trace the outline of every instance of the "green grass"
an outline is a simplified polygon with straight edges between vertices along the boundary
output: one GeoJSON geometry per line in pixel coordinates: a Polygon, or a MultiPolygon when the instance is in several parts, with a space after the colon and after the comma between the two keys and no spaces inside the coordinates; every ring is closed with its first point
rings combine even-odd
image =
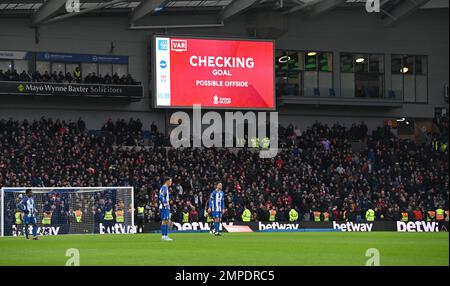
{"type": "Polygon", "coordinates": [[[22,237],[10,237],[0,238],[0,265],[65,265],[67,258],[65,254],[68,248],[77,248],[80,253],[80,264],[85,266],[90,265],[167,265],[180,266],[185,265],[208,266],[217,265],[244,266],[281,265],[349,265],[364,266],[368,258],[365,254],[367,249],[374,248],[379,249],[382,266],[393,265],[432,265],[449,266],[449,233],[405,233],[385,232],[357,233],[333,232],[331,233],[226,233],[217,238],[206,233],[180,233],[170,235],[175,240],[171,242],[162,242],[158,234],[118,235],[81,235],[47,236],[38,241],[26,240],[22,237]]]}

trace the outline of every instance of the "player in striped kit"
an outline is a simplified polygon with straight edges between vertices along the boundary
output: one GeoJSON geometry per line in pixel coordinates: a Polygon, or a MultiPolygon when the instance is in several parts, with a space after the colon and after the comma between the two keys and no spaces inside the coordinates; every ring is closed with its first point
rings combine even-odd
{"type": "Polygon", "coordinates": [[[220,236],[220,225],[222,216],[224,212],[224,194],[222,190],[222,183],[218,182],[216,185],[216,189],[212,192],[210,201],[209,206],[209,212],[212,213],[212,216],[214,220],[214,233],[216,236],[220,236]]]}
{"type": "Polygon", "coordinates": [[[170,203],[169,194],[169,188],[172,184],[172,179],[170,178],[166,178],[163,185],[161,186],[159,194],[159,199],[160,205],[159,205],[161,220],[161,226],[162,240],[165,241],[172,241],[172,239],[168,237],[168,233],[170,221],[170,208],[169,201],[170,203]]]}
{"type": "Polygon", "coordinates": [[[19,208],[22,210],[23,214],[23,219],[25,227],[25,235],[26,239],[29,239],[29,230],[28,230],[30,223],[33,227],[32,231],[33,235],[33,240],[38,240],[37,233],[37,223],[35,214],[36,212],[35,204],[32,191],[31,189],[27,189],[26,191],[26,195],[23,199],[19,205],[19,208]]]}

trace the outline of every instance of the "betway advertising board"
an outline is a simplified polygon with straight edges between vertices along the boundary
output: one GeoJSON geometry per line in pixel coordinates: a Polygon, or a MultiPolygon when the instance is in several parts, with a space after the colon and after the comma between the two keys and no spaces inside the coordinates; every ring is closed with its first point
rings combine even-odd
{"type": "Polygon", "coordinates": [[[420,221],[412,222],[402,222],[400,221],[396,223],[397,225],[397,231],[400,232],[440,232],[441,230],[448,231],[448,221],[445,225],[445,223],[431,222],[420,221]]]}
{"type": "MultiPolygon", "coordinates": [[[[448,222],[443,223],[433,222],[410,222],[408,223],[392,221],[360,222],[302,222],[252,222],[248,223],[238,222],[234,222],[222,223],[221,230],[225,232],[374,232],[379,231],[402,232],[435,232],[448,231],[448,222]]],[[[210,224],[202,222],[196,222],[192,223],[174,223],[170,231],[183,232],[206,232],[210,230],[210,224]]],[[[144,226],[144,232],[158,232],[160,229],[160,224],[156,223],[149,223],[144,226]]]]}
{"type": "Polygon", "coordinates": [[[194,105],[200,105],[205,108],[272,110],[275,108],[274,77],[274,41],[206,38],[199,38],[160,36],[155,36],[153,43],[154,93],[155,107],[164,108],[190,108],[194,105]]]}

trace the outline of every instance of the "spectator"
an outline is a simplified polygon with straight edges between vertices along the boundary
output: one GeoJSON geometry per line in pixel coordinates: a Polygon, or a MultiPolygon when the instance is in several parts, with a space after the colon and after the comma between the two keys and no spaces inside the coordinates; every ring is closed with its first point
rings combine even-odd
{"type": "Polygon", "coordinates": [[[47,72],[49,71],[45,71],[41,78],[43,82],[49,82],[51,79],[51,77],[49,73],[47,72]]]}
{"type": "Polygon", "coordinates": [[[115,72],[112,78],[113,82],[113,84],[119,84],[120,78],[118,74],[116,73],[118,72],[115,72]]]}
{"type": "Polygon", "coordinates": [[[112,78],[109,74],[108,72],[105,76],[104,81],[105,84],[112,84],[112,78]]]}
{"type": "Polygon", "coordinates": [[[71,74],[72,73],[67,72],[65,76],[64,81],[67,83],[72,83],[73,79],[74,80],[71,74]]]}
{"type": "Polygon", "coordinates": [[[81,83],[81,80],[82,76],[81,71],[79,67],[76,67],[76,68],[73,73],[73,77],[75,82],[77,83],[81,83]]]}
{"type": "Polygon", "coordinates": [[[19,77],[19,81],[26,82],[32,81],[31,80],[31,78],[25,70],[23,71],[22,72],[19,77]]]}
{"type": "Polygon", "coordinates": [[[198,222],[199,216],[197,211],[195,207],[192,207],[192,208],[189,214],[189,218],[191,223],[194,222],[198,222]]]}
{"type": "Polygon", "coordinates": [[[32,81],[35,82],[39,82],[43,81],[42,76],[39,72],[40,71],[35,71],[32,75],[32,81]]]}
{"type": "Polygon", "coordinates": [[[57,81],[58,83],[62,83],[66,80],[64,75],[62,71],[61,70],[58,74],[57,81]]]}

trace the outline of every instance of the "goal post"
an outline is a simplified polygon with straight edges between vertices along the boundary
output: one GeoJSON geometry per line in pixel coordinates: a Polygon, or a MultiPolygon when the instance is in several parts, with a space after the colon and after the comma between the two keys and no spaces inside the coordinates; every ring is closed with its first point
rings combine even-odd
{"type": "Polygon", "coordinates": [[[0,191],[0,236],[19,236],[24,234],[25,227],[22,213],[18,208],[19,203],[25,195],[27,189],[32,190],[36,210],[35,215],[39,233],[43,235],[76,234],[111,233],[135,233],[136,228],[134,221],[135,208],[134,203],[134,187],[3,187],[0,191]]]}

